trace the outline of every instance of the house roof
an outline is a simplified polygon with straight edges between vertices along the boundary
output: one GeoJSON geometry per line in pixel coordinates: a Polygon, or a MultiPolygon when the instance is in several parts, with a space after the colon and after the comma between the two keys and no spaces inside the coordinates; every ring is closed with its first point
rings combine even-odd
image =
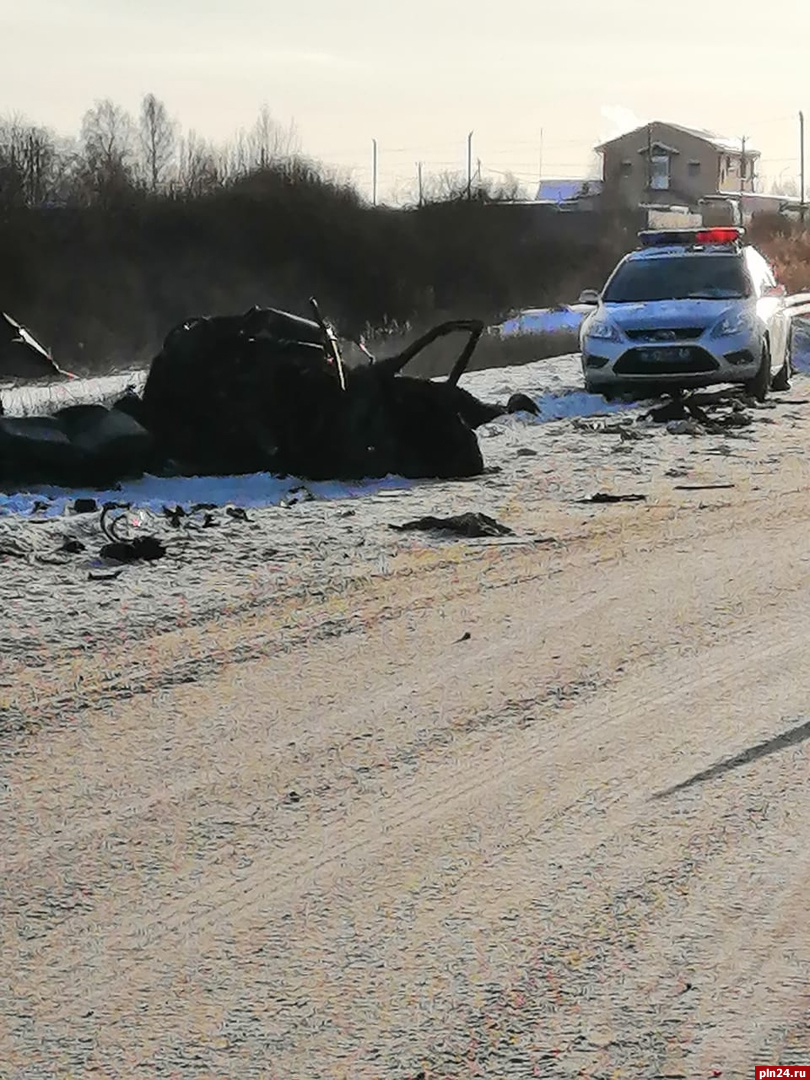
{"type": "Polygon", "coordinates": [[[541,180],[539,184],[536,199],[542,201],[559,203],[575,198],[583,193],[583,188],[588,185],[588,194],[594,194],[601,190],[601,181],[593,179],[577,178],[573,179],[555,179],[541,180]]]}
{"type": "MultiPolygon", "coordinates": [[[[732,138],[721,136],[707,130],[691,128],[683,125],[666,121],[655,121],[651,124],[672,129],[684,133],[711,144],[718,150],[738,154],[742,152],[742,140],[738,138],[732,138]]],[[[608,146],[631,134],[635,134],[646,129],[648,125],[645,124],[594,147],[597,152],[601,152],[608,146]]],[[[746,155],[753,157],[760,157],[760,152],[746,144],[746,155]]]]}

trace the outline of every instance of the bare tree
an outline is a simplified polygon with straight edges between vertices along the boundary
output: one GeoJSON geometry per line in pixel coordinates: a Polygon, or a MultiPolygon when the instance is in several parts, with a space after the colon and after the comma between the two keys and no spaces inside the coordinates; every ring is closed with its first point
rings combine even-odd
{"type": "Polygon", "coordinates": [[[467,184],[466,177],[461,172],[446,170],[442,172],[428,175],[423,179],[423,201],[432,202],[453,201],[466,196],[467,184]]]}
{"type": "Polygon", "coordinates": [[[170,118],[164,103],[150,93],[142,99],[138,134],[141,154],[141,162],[147,186],[152,193],[156,193],[165,182],[169,168],[174,161],[177,150],[177,123],[170,118]]]}
{"type": "Polygon", "coordinates": [[[87,178],[95,195],[105,201],[131,189],[133,185],[134,151],[134,125],[128,112],[108,99],[104,99],[86,112],[82,122],[81,135],[87,178]]]}
{"type": "Polygon", "coordinates": [[[220,161],[221,155],[214,146],[202,139],[194,130],[190,130],[180,144],[180,188],[186,196],[198,197],[211,192],[221,185],[221,168],[220,161]]]}
{"type": "Polygon", "coordinates": [[[266,104],[260,110],[258,117],[246,139],[251,167],[265,169],[274,161],[288,158],[299,152],[299,140],[293,121],[285,128],[273,118],[266,104]]]}
{"type": "Polygon", "coordinates": [[[774,181],[771,185],[770,194],[788,197],[797,197],[799,193],[798,185],[792,177],[780,178],[774,181]]]}
{"type": "Polygon", "coordinates": [[[510,172],[506,172],[494,179],[490,177],[486,177],[479,181],[480,196],[493,201],[515,201],[526,198],[525,189],[518,178],[510,172]]]}
{"type": "Polygon", "coordinates": [[[248,136],[243,129],[239,129],[234,138],[223,146],[220,152],[219,159],[220,174],[223,182],[231,182],[245,176],[251,171],[252,165],[251,153],[248,136]]]}
{"type": "Polygon", "coordinates": [[[54,136],[44,128],[30,124],[22,116],[15,115],[0,120],[0,198],[7,205],[39,206],[47,201],[58,167],[54,136]]]}

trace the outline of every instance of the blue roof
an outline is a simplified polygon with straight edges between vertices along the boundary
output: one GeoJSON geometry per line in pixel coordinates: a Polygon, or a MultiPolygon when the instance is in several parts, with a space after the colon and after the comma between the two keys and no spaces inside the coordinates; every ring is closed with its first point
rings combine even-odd
{"type": "Polygon", "coordinates": [[[536,199],[558,203],[574,198],[582,193],[583,187],[587,184],[590,193],[595,193],[601,190],[601,181],[595,180],[585,180],[581,178],[573,179],[557,179],[541,180],[538,187],[536,199]]]}

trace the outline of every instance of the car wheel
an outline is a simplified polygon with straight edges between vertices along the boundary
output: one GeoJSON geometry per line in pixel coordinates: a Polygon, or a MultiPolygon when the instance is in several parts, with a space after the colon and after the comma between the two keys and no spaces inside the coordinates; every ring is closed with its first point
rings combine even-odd
{"type": "Polygon", "coordinates": [[[771,388],[775,391],[786,391],[791,388],[790,379],[790,372],[787,359],[783,365],[773,378],[771,384],[771,388]]]}
{"type": "Polygon", "coordinates": [[[763,346],[760,366],[754,378],[744,383],[745,391],[761,403],[766,399],[770,387],[771,379],[770,367],[771,361],[769,348],[767,344],[763,346]]]}

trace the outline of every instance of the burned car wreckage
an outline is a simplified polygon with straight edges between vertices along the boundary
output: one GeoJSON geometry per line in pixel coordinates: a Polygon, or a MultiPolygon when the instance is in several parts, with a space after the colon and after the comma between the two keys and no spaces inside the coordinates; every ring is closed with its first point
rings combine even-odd
{"type": "Polygon", "coordinates": [[[42,417],[0,417],[0,484],[52,484],[99,487],[144,475],[224,475],[265,472],[317,480],[357,480],[394,474],[412,478],[459,478],[481,474],[484,465],[475,429],[503,413],[533,407],[531,400],[511,400],[507,406],[485,404],[457,385],[485,328],[480,321],[460,320],[439,324],[394,356],[349,367],[343,361],[336,336],[312,299],[314,320],[271,308],[254,308],[239,316],[213,316],[190,319],[170,331],[152,363],[141,396],[130,390],[111,407],[77,404],[42,417]],[[457,330],[468,337],[446,380],[413,378],[403,373],[409,362],[430,343],[457,330]]]}

